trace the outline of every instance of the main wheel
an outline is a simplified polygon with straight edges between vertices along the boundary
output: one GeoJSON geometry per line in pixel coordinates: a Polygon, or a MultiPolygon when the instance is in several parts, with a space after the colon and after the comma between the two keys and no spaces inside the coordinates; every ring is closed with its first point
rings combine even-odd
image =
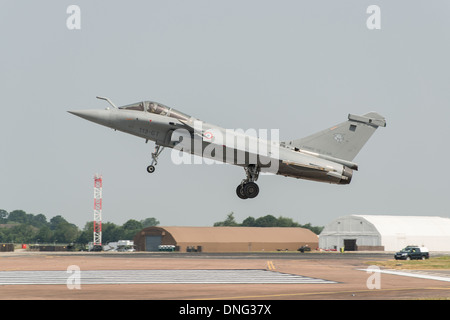
{"type": "Polygon", "coordinates": [[[259,188],[257,184],[253,182],[249,182],[245,184],[244,183],[243,193],[249,198],[254,198],[258,195],[259,191],[259,188]]]}
{"type": "Polygon", "coordinates": [[[147,172],[149,173],[153,173],[155,170],[155,166],[151,165],[147,167],[147,172]]]}
{"type": "Polygon", "coordinates": [[[236,193],[239,198],[241,199],[245,199],[249,198],[244,194],[244,189],[242,185],[240,184],[239,184],[236,189],[236,193]]]}

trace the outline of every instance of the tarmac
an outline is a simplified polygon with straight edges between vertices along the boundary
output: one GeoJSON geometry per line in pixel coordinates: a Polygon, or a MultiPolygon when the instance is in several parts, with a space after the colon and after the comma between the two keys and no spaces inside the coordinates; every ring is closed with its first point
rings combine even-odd
{"type": "Polygon", "coordinates": [[[432,299],[450,299],[450,270],[426,270],[395,272],[377,272],[369,268],[371,262],[393,259],[393,255],[384,253],[302,253],[297,252],[212,254],[202,253],[105,253],[83,252],[70,253],[62,252],[22,252],[0,253],[0,299],[6,300],[192,300],[385,300],[432,299]]]}

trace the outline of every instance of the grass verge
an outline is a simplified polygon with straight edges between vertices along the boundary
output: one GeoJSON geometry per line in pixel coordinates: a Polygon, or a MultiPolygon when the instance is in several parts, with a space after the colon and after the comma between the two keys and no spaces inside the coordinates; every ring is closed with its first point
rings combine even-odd
{"type": "Polygon", "coordinates": [[[443,256],[439,257],[432,257],[426,260],[412,260],[408,261],[404,260],[395,260],[379,261],[375,261],[365,262],[369,265],[375,265],[391,269],[412,269],[410,270],[416,269],[420,270],[431,269],[450,269],[450,256],[443,256]]]}

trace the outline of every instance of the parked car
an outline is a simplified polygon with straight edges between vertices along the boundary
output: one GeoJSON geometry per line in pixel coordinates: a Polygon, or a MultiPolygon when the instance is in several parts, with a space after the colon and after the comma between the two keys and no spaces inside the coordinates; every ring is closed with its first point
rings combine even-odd
{"type": "Polygon", "coordinates": [[[407,246],[407,247],[403,249],[399,252],[395,253],[395,256],[394,256],[396,260],[406,260],[419,259],[426,260],[424,259],[429,259],[429,252],[427,248],[425,247],[411,246],[407,246]]]}
{"type": "Polygon", "coordinates": [[[302,253],[311,251],[311,249],[308,245],[304,245],[306,246],[303,246],[296,250],[299,251],[302,253]]]}

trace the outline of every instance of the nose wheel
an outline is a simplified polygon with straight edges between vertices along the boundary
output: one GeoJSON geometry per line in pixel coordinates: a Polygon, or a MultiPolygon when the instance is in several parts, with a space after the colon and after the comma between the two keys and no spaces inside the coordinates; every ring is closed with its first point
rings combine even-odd
{"type": "Polygon", "coordinates": [[[157,164],[157,160],[159,156],[164,149],[164,147],[159,146],[161,145],[156,145],[155,147],[155,151],[151,154],[152,158],[152,160],[151,164],[147,167],[147,171],[148,173],[152,173],[154,172],[156,168],[155,167],[157,164]]]}
{"type": "Polygon", "coordinates": [[[255,182],[258,178],[260,170],[256,165],[250,165],[247,167],[245,167],[247,178],[245,179],[237,186],[236,191],[237,196],[241,199],[255,198],[259,193],[259,188],[257,184],[255,182]]]}

